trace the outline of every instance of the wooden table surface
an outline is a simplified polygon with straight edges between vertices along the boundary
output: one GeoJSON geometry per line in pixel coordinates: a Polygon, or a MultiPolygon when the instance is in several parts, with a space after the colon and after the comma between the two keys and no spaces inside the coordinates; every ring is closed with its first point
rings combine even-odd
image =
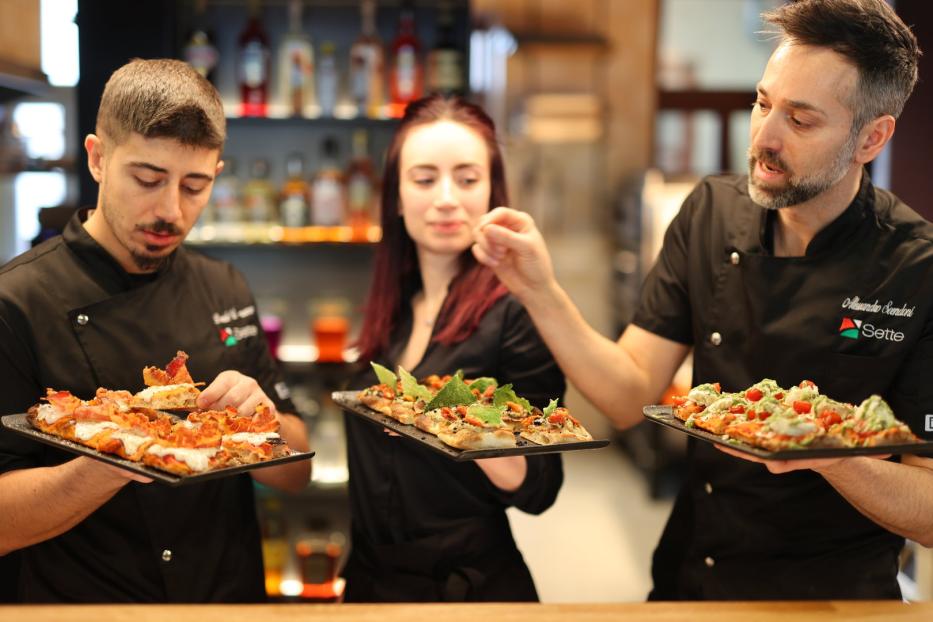
{"type": "Polygon", "coordinates": [[[685,620],[693,622],[823,622],[837,620],[875,622],[930,622],[933,618],[933,602],[907,603],[892,601],[816,601],[812,602],[739,602],[580,604],[447,604],[315,605],[305,604],[255,605],[32,605],[0,606],[0,620],[22,622],[84,621],[93,622],[201,622],[313,621],[340,622],[355,620],[379,622],[505,622],[571,620],[575,622],[597,622],[621,620],[628,622],[671,622],[685,620]]]}

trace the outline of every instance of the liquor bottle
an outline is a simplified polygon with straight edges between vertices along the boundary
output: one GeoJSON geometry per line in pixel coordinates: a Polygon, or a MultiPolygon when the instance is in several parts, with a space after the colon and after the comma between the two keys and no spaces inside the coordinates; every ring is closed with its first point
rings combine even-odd
{"type": "Polygon", "coordinates": [[[267,115],[269,72],[270,57],[268,39],[259,17],[259,0],[249,0],[250,16],[244,29],[238,38],[239,52],[239,79],[241,99],[241,116],[254,116],[263,117],[267,115]]]}
{"type": "Polygon", "coordinates": [[[333,117],[339,96],[339,77],[334,42],[326,41],[321,44],[317,75],[317,96],[321,117],[333,117]]]}
{"type": "Polygon", "coordinates": [[[322,142],[322,165],[312,181],[311,195],[312,199],[311,213],[312,225],[325,226],[337,226],[345,223],[345,194],[343,174],[338,164],[339,148],[337,141],[334,137],[329,136],[322,142]]]}
{"type": "Polygon", "coordinates": [[[242,222],[243,218],[240,182],[237,176],[237,162],[231,158],[226,158],[224,162],[224,169],[215,182],[212,193],[213,214],[214,222],[218,224],[236,224],[242,222]]]}
{"type": "Polygon", "coordinates": [[[288,8],[289,20],[289,28],[279,47],[278,56],[278,79],[281,103],[286,115],[296,117],[306,116],[306,109],[314,105],[314,55],[310,37],[302,31],[302,0],[289,0],[288,8]]]}
{"type": "Polygon", "coordinates": [[[269,173],[269,164],[267,160],[262,158],[258,158],[252,161],[250,178],[244,186],[242,190],[245,219],[250,222],[260,224],[269,224],[276,221],[276,194],[273,186],[268,179],[269,173]]]}
{"type": "Polygon", "coordinates": [[[276,497],[270,496],[262,500],[262,509],[260,513],[260,524],[263,564],[265,575],[265,583],[267,595],[276,596],[281,595],[281,584],[283,573],[289,557],[289,546],[285,522],[280,499],[276,497]]]}
{"type": "Polygon", "coordinates": [[[352,143],[352,157],[346,173],[347,187],[347,203],[348,221],[352,231],[352,239],[359,241],[366,239],[368,229],[373,220],[376,185],[376,179],[374,167],[368,152],[366,129],[358,129],[353,132],[352,143]]]}
{"type": "Polygon", "coordinates": [[[410,1],[403,1],[401,8],[397,35],[391,47],[390,97],[391,95],[390,116],[400,118],[408,104],[422,96],[423,86],[423,69],[420,59],[421,45],[417,37],[415,30],[414,10],[410,1]]]}
{"type": "Polygon", "coordinates": [[[183,59],[203,76],[209,80],[213,81],[213,70],[216,66],[219,58],[218,52],[213,43],[213,37],[205,25],[206,0],[195,0],[195,16],[194,21],[195,25],[190,34],[182,53],[183,59]]]}
{"type": "Polygon", "coordinates": [[[358,115],[379,118],[383,117],[384,97],[384,62],[382,45],[377,35],[375,26],[376,8],[376,0],[361,0],[362,32],[352,46],[350,53],[350,89],[353,100],[357,107],[358,115]]]}
{"type": "Polygon", "coordinates": [[[299,227],[308,225],[310,206],[310,187],[304,176],[304,157],[299,153],[292,153],[286,161],[286,170],[287,178],[282,188],[279,211],[282,224],[287,227],[299,227]]]}
{"type": "Polygon", "coordinates": [[[193,31],[183,51],[184,60],[203,76],[209,80],[213,80],[213,70],[217,63],[219,57],[216,49],[213,45],[209,33],[205,30],[198,29],[193,31]]]}
{"type": "Polygon", "coordinates": [[[437,32],[437,38],[433,49],[429,52],[427,62],[427,88],[430,93],[438,93],[448,95],[456,94],[460,95],[464,93],[465,84],[463,66],[463,53],[456,43],[454,32],[455,23],[453,10],[449,2],[444,2],[438,7],[437,32]]]}

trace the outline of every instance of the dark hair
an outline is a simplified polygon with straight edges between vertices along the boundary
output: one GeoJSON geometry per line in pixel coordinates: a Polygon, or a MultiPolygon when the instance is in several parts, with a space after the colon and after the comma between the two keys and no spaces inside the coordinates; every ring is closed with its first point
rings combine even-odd
{"type": "Polygon", "coordinates": [[[129,134],[134,132],[148,138],[173,138],[186,145],[222,150],[226,135],[224,111],[219,95],[213,85],[187,64],[179,60],[163,59],[147,60],[135,59],[113,72],[105,86],[96,121],[97,131],[118,144],[123,142],[129,134]]]}
{"type": "Polygon", "coordinates": [[[765,21],[779,27],[792,42],[829,48],[845,57],[854,64],[858,72],[858,81],[849,106],[854,113],[853,130],[858,131],[868,122],[882,115],[899,116],[918,79],[918,63],[921,53],[915,36],[884,0],[800,0],[785,5],[762,16],[765,21]]]}
{"type": "MultiPolygon", "coordinates": [[[[420,289],[420,270],[414,242],[410,237],[399,214],[400,152],[409,131],[416,126],[447,120],[461,124],[476,132],[485,142],[489,154],[490,184],[490,208],[509,204],[503,158],[496,139],[494,123],[481,108],[460,98],[435,95],[410,103],[387,151],[381,197],[382,238],[377,248],[374,263],[373,281],[366,301],[363,328],[357,344],[363,360],[370,360],[384,351],[398,322],[403,302],[420,289]]],[[[461,269],[451,284],[446,301],[438,316],[439,329],[433,340],[446,345],[463,341],[474,332],[484,313],[507,292],[492,271],[475,260],[468,248],[460,256],[461,269]]]]}

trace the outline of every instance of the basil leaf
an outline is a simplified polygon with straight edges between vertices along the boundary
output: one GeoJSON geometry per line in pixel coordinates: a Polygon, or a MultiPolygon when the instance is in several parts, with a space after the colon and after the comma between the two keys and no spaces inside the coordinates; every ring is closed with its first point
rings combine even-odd
{"type": "Polygon", "coordinates": [[[390,370],[374,362],[370,363],[375,372],[380,384],[383,384],[394,391],[396,390],[397,378],[395,374],[390,370]]]}
{"type": "Polygon", "coordinates": [[[471,390],[475,389],[479,391],[481,395],[490,386],[498,386],[498,382],[494,378],[488,377],[481,377],[473,380],[469,385],[471,390]]]}
{"type": "Polygon", "coordinates": [[[525,399],[518,396],[514,391],[511,384],[506,384],[496,389],[493,396],[493,404],[498,407],[505,406],[507,402],[514,402],[520,405],[524,409],[529,412],[532,410],[531,404],[525,399]]]}
{"type": "Polygon", "coordinates": [[[462,373],[458,371],[438,392],[425,407],[426,411],[432,410],[446,406],[451,407],[459,405],[467,405],[475,403],[477,401],[470,389],[463,381],[462,377],[462,373]]]}
{"type": "Polygon", "coordinates": [[[502,424],[503,409],[498,407],[479,404],[474,404],[468,407],[467,415],[473,417],[482,421],[490,427],[500,427],[502,424]]]}
{"type": "Polygon", "coordinates": [[[425,400],[429,401],[434,397],[428,388],[418,383],[415,377],[399,365],[398,372],[401,382],[402,391],[403,395],[425,400]]]}

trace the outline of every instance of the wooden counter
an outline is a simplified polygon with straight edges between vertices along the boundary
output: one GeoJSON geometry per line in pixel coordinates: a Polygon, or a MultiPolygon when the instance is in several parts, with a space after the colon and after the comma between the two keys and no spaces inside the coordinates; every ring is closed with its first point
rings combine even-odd
{"type": "Polygon", "coordinates": [[[686,620],[693,622],[824,622],[838,620],[872,622],[930,622],[933,618],[933,602],[907,604],[893,601],[820,601],[816,602],[647,603],[539,605],[515,604],[341,605],[174,605],[0,606],[0,620],[22,622],[99,621],[116,622],[257,622],[262,620],[316,622],[370,621],[375,622],[548,622],[562,620],[577,622],[621,620],[625,622],[672,622],[686,620]]]}

